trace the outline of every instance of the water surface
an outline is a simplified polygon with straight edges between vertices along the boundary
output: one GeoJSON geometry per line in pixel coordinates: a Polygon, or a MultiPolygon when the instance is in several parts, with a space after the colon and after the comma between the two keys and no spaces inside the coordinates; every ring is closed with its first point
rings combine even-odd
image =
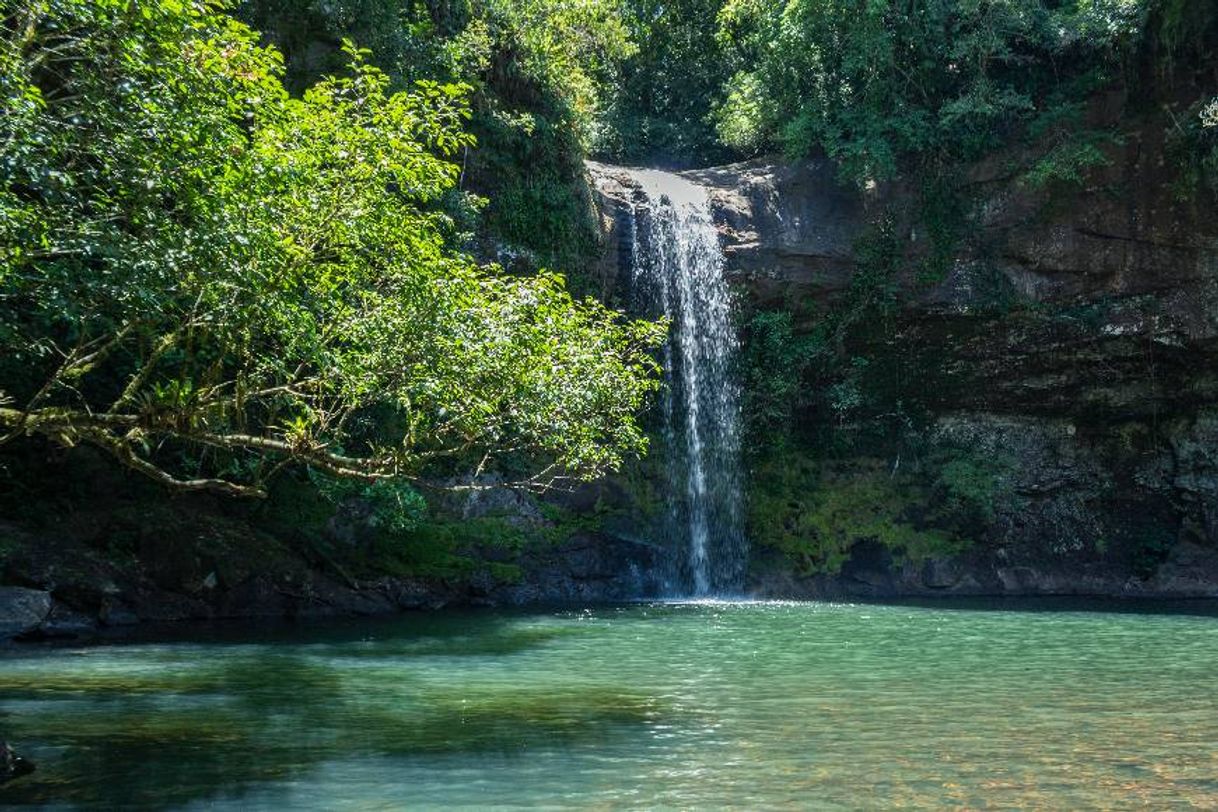
{"type": "Polygon", "coordinates": [[[1041,807],[1218,806],[1218,618],[1202,603],[1181,612],[1114,611],[1108,604],[1008,603],[973,608],[777,603],[650,605],[519,614],[484,612],[410,616],[390,621],[238,632],[195,632],[195,642],[144,641],[90,647],[26,649],[0,658],[0,727],[39,764],[39,773],[0,792],[0,801],[69,807],[377,809],[447,807],[512,808],[707,808],[1041,807]]]}

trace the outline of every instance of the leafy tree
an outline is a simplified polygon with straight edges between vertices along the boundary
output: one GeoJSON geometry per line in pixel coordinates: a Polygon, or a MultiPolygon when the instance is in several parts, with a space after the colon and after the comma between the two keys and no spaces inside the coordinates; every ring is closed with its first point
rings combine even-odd
{"type": "Polygon", "coordinates": [[[350,37],[368,46],[373,62],[401,83],[421,79],[460,81],[490,92],[492,98],[506,108],[516,107],[545,115],[566,112],[585,145],[595,138],[601,115],[618,76],[621,62],[635,51],[626,22],[629,18],[621,0],[587,0],[578,4],[556,0],[366,0],[245,0],[239,11],[254,26],[266,28],[272,40],[286,52],[292,87],[302,89],[321,71],[338,69],[341,38],[350,37]]]}
{"type": "Polygon", "coordinates": [[[1193,0],[1144,0],[1139,4],[1146,6],[1145,35],[1141,44],[1145,60],[1144,67],[1166,79],[1169,84],[1177,84],[1188,81],[1194,72],[1209,76],[1208,84],[1212,87],[1212,67],[1215,48],[1218,48],[1218,6],[1212,3],[1193,0]]]}
{"type": "Polygon", "coordinates": [[[1057,94],[1072,81],[1095,85],[1123,42],[1136,38],[1145,16],[1144,4],[1122,0],[1080,0],[1060,4],[1023,0],[730,0],[720,14],[721,38],[745,67],[733,77],[717,114],[720,134],[727,143],[750,152],[778,145],[797,155],[821,147],[841,163],[848,177],[861,181],[891,177],[905,156],[939,154],[956,160],[972,158],[995,146],[1012,125],[1060,101],[1057,94]]]}
{"type": "Polygon", "coordinates": [[[485,216],[495,248],[523,261],[523,265],[549,264],[578,269],[599,251],[599,232],[593,214],[583,161],[586,154],[606,137],[606,114],[622,60],[633,51],[621,0],[482,0],[473,4],[471,22],[453,41],[460,45],[461,80],[474,86],[472,127],[482,146],[469,154],[467,181],[490,199],[485,216]]]}
{"type": "Polygon", "coordinates": [[[575,269],[598,250],[598,235],[585,182],[583,160],[587,151],[608,137],[607,115],[622,61],[633,51],[622,0],[422,0],[301,0],[246,0],[239,10],[246,20],[264,29],[286,55],[290,88],[296,91],[339,63],[338,44],[344,35],[370,46],[370,60],[388,72],[396,87],[421,79],[469,85],[471,116],[468,127],[479,143],[462,151],[462,186],[489,198],[483,220],[482,249],[528,269],[542,264],[575,269]]]}
{"type": "Polygon", "coordinates": [[[285,65],[284,83],[291,93],[302,93],[323,75],[342,71],[348,62],[342,47],[343,39],[351,39],[371,51],[371,62],[384,70],[394,81],[394,88],[406,86],[415,79],[441,79],[447,66],[444,50],[437,47],[438,38],[452,36],[468,18],[468,3],[461,0],[426,5],[408,0],[241,0],[234,9],[235,15],[259,32],[283,54],[285,65]]]}
{"type": "Polygon", "coordinates": [[[0,131],[0,443],[25,434],[101,447],[129,466],[176,488],[259,495],[270,475],[295,461],[338,476],[419,478],[444,459],[483,466],[499,455],[524,453],[539,461],[527,483],[545,486],[559,476],[593,477],[647,446],[634,417],[658,382],[650,351],[662,337],[656,324],[627,321],[593,301],[575,303],[554,273],[521,278],[480,267],[450,246],[453,222],[439,204],[455,185],[460,168],[447,159],[473,142],[460,125],[469,115],[463,86],[421,82],[407,92],[389,93],[387,77],[350,44],[350,73],[319,82],[298,99],[284,91],[282,57],[208,0],[9,0],[3,4],[0,81],[4,110],[0,131]]]}
{"type": "Polygon", "coordinates": [[[735,154],[718,142],[709,105],[732,74],[732,65],[717,36],[717,17],[724,0],[678,0],[672,3],[655,0],[627,0],[627,21],[637,50],[622,62],[620,79],[614,93],[605,134],[595,147],[612,160],[680,166],[720,163],[731,159],[735,154]]]}
{"type": "Polygon", "coordinates": [[[515,66],[520,78],[550,95],[569,115],[586,147],[595,142],[607,96],[617,78],[621,61],[635,51],[624,21],[627,15],[619,0],[590,0],[574,3],[557,0],[491,0],[487,5],[487,20],[497,24],[501,49],[507,50],[509,36],[520,53],[515,66]]]}

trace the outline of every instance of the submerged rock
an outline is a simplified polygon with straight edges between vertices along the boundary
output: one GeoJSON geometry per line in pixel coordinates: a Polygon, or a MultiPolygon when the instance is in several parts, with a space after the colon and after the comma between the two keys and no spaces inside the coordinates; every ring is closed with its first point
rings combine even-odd
{"type": "Polygon", "coordinates": [[[35,764],[14,751],[8,742],[0,742],[0,786],[34,772],[36,768],[35,764]]]}

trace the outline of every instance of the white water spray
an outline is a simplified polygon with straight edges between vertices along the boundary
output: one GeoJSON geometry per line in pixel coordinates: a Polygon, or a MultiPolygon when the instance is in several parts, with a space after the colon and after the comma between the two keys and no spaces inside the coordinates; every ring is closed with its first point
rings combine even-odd
{"type": "Polygon", "coordinates": [[[634,293],[651,309],[661,311],[672,320],[674,333],[663,353],[667,386],[663,405],[672,485],[685,498],[673,501],[670,515],[676,532],[688,535],[688,559],[677,576],[683,591],[697,596],[738,594],[744,585],[745,545],[741,525],[740,431],[739,392],[731,370],[738,343],[731,318],[731,297],[724,271],[724,260],[706,189],[676,175],[653,170],[631,170],[630,177],[637,183],[641,197],[629,214],[634,293]]]}

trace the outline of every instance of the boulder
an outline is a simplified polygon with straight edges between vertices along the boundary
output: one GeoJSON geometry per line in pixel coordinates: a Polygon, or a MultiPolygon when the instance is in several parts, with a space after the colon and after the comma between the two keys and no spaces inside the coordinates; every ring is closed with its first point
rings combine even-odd
{"type": "Polygon", "coordinates": [[[52,608],[52,598],[50,592],[39,590],[10,586],[0,588],[0,640],[10,639],[36,630],[48,617],[52,608]]]}

